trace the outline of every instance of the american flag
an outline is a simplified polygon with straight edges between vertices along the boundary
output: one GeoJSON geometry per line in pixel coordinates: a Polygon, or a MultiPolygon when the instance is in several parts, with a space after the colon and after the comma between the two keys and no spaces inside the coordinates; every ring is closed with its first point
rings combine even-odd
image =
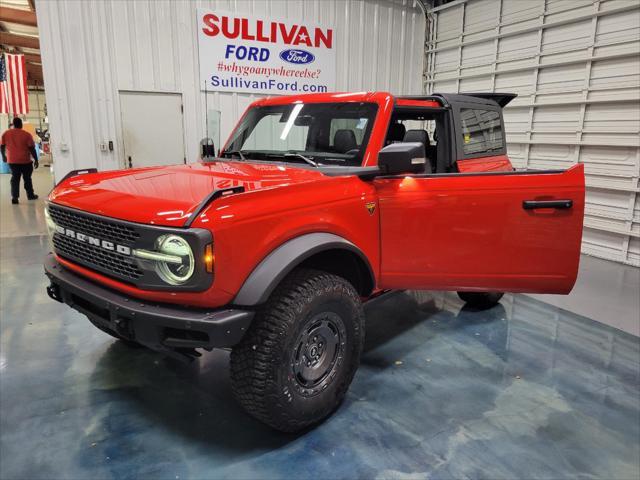
{"type": "Polygon", "coordinates": [[[18,54],[11,54],[5,53],[0,56],[0,113],[25,114],[29,113],[28,98],[28,93],[26,79],[26,67],[24,55],[18,54]]]}

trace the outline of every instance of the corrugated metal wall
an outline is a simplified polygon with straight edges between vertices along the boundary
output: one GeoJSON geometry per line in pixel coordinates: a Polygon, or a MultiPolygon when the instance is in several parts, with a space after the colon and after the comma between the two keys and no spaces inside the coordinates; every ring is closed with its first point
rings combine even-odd
{"type": "MultiPolygon", "coordinates": [[[[198,85],[197,7],[203,7],[280,19],[292,19],[333,26],[337,53],[337,91],[385,90],[404,94],[421,92],[424,54],[425,16],[415,0],[299,0],[208,1],[150,0],[122,1],[113,0],[57,1],[36,1],[56,178],[61,178],[68,170],[97,166],[100,170],[124,168],[124,157],[118,91],[174,92],[182,94],[187,162],[198,159],[199,142],[205,135],[205,98],[198,85]],[[99,143],[114,141],[114,152],[101,152],[99,143]]],[[[241,113],[257,97],[249,94],[210,93],[207,107],[221,111],[221,137],[224,141],[241,113]]]]}
{"type": "Polygon", "coordinates": [[[500,91],[516,92],[520,95],[505,111],[509,155],[516,167],[539,169],[565,167],[578,162],[585,164],[588,185],[583,248],[584,253],[640,266],[640,202],[639,187],[640,165],[640,2],[636,0],[471,0],[455,2],[430,12],[427,48],[427,92],[500,91]]]}

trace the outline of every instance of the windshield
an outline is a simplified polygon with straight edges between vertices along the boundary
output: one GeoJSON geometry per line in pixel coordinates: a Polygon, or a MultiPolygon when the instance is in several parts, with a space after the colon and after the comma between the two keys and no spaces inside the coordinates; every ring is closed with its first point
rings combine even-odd
{"type": "Polygon", "coordinates": [[[256,107],[250,109],[234,132],[223,156],[244,159],[271,160],[310,164],[315,166],[328,165],[360,166],[377,111],[377,103],[344,103],[301,103],[256,107]]]}

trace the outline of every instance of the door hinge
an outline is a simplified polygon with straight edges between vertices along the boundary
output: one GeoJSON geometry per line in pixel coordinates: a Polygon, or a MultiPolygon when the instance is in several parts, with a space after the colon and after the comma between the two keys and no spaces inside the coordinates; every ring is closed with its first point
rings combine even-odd
{"type": "Polygon", "coordinates": [[[181,103],[180,108],[182,114],[184,111],[183,105],[181,103]]]}

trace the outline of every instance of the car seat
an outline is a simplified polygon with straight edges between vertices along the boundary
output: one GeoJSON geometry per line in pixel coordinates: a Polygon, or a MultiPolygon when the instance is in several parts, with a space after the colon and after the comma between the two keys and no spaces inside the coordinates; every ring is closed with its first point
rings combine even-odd
{"type": "Polygon", "coordinates": [[[387,136],[385,140],[385,146],[395,142],[402,142],[404,138],[406,131],[406,127],[401,123],[391,123],[388,130],[387,136]]]}
{"type": "Polygon", "coordinates": [[[349,129],[340,129],[335,132],[334,137],[333,146],[336,151],[340,153],[345,153],[359,148],[356,139],[355,135],[353,131],[349,129]]]}
{"type": "Polygon", "coordinates": [[[418,129],[413,130],[408,130],[404,136],[403,142],[417,142],[422,143],[425,147],[425,156],[429,159],[433,169],[436,164],[436,160],[437,150],[436,146],[431,146],[429,136],[427,130],[418,129]]]}

